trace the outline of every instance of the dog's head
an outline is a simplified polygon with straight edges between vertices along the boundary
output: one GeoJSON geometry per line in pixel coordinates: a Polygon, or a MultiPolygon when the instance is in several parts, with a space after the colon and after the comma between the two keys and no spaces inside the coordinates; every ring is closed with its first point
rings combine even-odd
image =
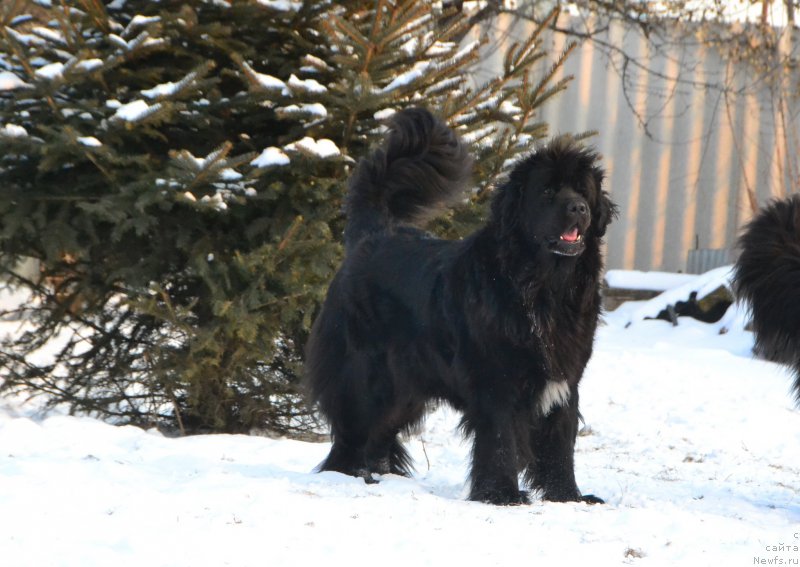
{"type": "Polygon", "coordinates": [[[604,172],[597,163],[599,159],[596,153],[579,145],[567,137],[560,137],[553,140],[545,147],[528,156],[516,164],[504,185],[498,189],[492,204],[492,216],[504,237],[511,237],[515,232],[530,246],[540,250],[544,249],[555,255],[573,257],[582,254],[590,241],[600,239],[605,233],[608,225],[617,213],[617,208],[602,187],[604,172]]]}

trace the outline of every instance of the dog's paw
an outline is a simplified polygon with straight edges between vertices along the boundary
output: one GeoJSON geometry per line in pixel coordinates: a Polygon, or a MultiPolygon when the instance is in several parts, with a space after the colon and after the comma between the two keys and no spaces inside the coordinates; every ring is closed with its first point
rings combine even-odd
{"type": "Polygon", "coordinates": [[[582,495],[577,488],[562,490],[551,489],[543,492],[543,500],[551,502],[580,502],[592,505],[597,504],[605,504],[604,500],[592,494],[582,495]]]}
{"type": "Polygon", "coordinates": [[[601,504],[605,504],[604,500],[594,495],[588,494],[590,495],[580,495],[579,501],[590,505],[601,504]]]}
{"type": "Polygon", "coordinates": [[[379,484],[380,481],[373,476],[372,472],[367,469],[358,469],[352,476],[358,477],[363,479],[365,483],[369,485],[372,484],[379,484]]]}
{"type": "Polygon", "coordinates": [[[474,493],[470,496],[470,500],[476,501],[499,506],[511,506],[526,505],[531,503],[529,492],[525,491],[516,490],[514,491],[493,491],[485,493],[474,493]]]}

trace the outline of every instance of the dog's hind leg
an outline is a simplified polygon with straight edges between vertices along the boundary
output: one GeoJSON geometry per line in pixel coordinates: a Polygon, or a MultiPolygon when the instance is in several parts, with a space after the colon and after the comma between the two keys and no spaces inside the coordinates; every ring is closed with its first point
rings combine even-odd
{"type": "Polygon", "coordinates": [[[367,450],[367,466],[369,471],[378,474],[395,474],[409,477],[412,469],[411,458],[399,438],[399,431],[395,430],[381,435],[375,435],[370,438],[367,450]]]}
{"type": "Polygon", "coordinates": [[[340,472],[353,476],[362,477],[368,483],[378,482],[371,475],[397,474],[403,476],[410,476],[412,468],[411,458],[400,440],[398,431],[378,435],[373,433],[367,440],[363,436],[345,435],[334,430],[333,435],[334,440],[330,453],[319,469],[340,472]]]}
{"type": "Polygon", "coordinates": [[[368,483],[378,482],[372,476],[367,463],[366,452],[366,437],[343,434],[342,430],[337,431],[334,427],[333,434],[333,443],[329,455],[318,467],[317,471],[332,471],[363,478],[368,483]]]}
{"type": "MultiPolygon", "coordinates": [[[[371,430],[367,451],[369,470],[379,474],[395,474],[403,476],[410,476],[413,469],[412,460],[400,439],[401,432],[410,432],[421,420],[426,410],[424,397],[413,395],[403,395],[402,401],[398,401],[393,395],[383,397],[384,401],[376,415],[377,425],[371,430]]],[[[393,394],[397,388],[393,388],[393,394]]]]}
{"type": "Polygon", "coordinates": [[[330,470],[364,478],[368,482],[377,482],[371,474],[393,474],[408,475],[410,471],[410,458],[397,437],[403,426],[397,426],[398,421],[405,424],[406,414],[394,407],[393,389],[389,380],[384,355],[353,355],[344,367],[342,375],[335,382],[340,386],[335,392],[335,403],[329,403],[326,413],[332,428],[333,445],[328,457],[318,470],[330,470]]]}
{"type": "Polygon", "coordinates": [[[336,386],[328,389],[320,399],[322,410],[331,426],[331,431],[333,442],[329,455],[318,467],[317,471],[333,471],[364,478],[368,482],[373,482],[367,462],[367,447],[374,420],[374,407],[370,398],[362,393],[364,380],[364,368],[351,363],[343,365],[330,383],[336,386]]]}

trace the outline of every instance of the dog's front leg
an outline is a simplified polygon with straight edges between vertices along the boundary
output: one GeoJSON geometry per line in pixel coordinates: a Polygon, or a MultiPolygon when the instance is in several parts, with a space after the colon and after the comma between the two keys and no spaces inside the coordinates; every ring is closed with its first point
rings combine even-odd
{"type": "Polygon", "coordinates": [[[531,448],[534,458],[525,471],[525,480],[528,485],[541,491],[545,500],[561,502],[570,501],[581,501],[592,504],[603,503],[602,499],[592,495],[582,495],[577,487],[574,470],[574,450],[579,418],[577,387],[572,387],[569,400],[565,405],[548,408],[548,413],[537,421],[531,432],[531,448]]]}
{"type": "Polygon", "coordinates": [[[517,450],[511,414],[504,412],[485,410],[480,412],[469,412],[465,417],[465,425],[474,435],[472,458],[470,500],[485,502],[497,505],[516,505],[529,503],[527,493],[519,491],[517,461],[517,450]]]}

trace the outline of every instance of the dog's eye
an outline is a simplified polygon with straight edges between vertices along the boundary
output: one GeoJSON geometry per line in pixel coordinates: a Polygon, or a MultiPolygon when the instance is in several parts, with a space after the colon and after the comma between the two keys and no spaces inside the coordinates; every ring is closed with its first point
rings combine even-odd
{"type": "Polygon", "coordinates": [[[551,188],[546,188],[542,193],[544,198],[548,199],[552,199],[555,195],[555,191],[551,188]]]}

